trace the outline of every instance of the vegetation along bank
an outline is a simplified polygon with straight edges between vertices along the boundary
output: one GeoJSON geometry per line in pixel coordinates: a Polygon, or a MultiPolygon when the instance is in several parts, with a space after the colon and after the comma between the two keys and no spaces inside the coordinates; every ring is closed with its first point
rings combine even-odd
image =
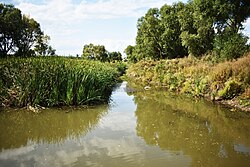
{"type": "Polygon", "coordinates": [[[111,93],[113,86],[117,81],[119,76],[123,74],[126,68],[125,64],[121,62],[122,58],[120,52],[108,52],[103,45],[84,45],[83,50],[82,58],[66,57],[60,57],[56,56],[56,50],[49,45],[50,37],[43,32],[38,22],[29,16],[25,15],[17,8],[10,4],[4,4],[0,3],[0,77],[0,106],[21,107],[30,106],[27,108],[36,109],[40,106],[82,105],[103,102],[107,102],[111,93]]]}
{"type": "Polygon", "coordinates": [[[0,104],[4,106],[10,106],[23,107],[29,105],[54,106],[63,105],[80,105],[93,103],[106,102],[110,95],[113,87],[117,80],[119,73],[116,65],[112,64],[73,58],[55,57],[38,57],[24,58],[10,57],[8,58],[1,59],[0,64],[0,104]]]}
{"type": "Polygon", "coordinates": [[[213,100],[223,100],[231,105],[238,106],[243,109],[249,110],[250,102],[250,52],[249,37],[243,33],[244,28],[244,23],[250,16],[250,1],[243,0],[237,1],[229,1],[191,0],[186,3],[178,2],[171,5],[164,5],[160,8],[150,8],[145,15],[138,19],[137,28],[136,44],[133,46],[129,45],[125,50],[128,62],[132,64],[127,73],[128,78],[134,82],[143,84],[148,90],[149,87],[163,87],[169,90],[201,97],[208,97],[213,100]]]}
{"type": "Polygon", "coordinates": [[[219,63],[213,63],[204,59],[198,59],[194,57],[181,58],[177,59],[167,60],[152,61],[152,60],[145,61],[141,61],[137,63],[131,65],[127,72],[127,76],[129,80],[136,83],[140,83],[144,86],[156,87],[160,88],[164,88],[171,91],[175,91],[179,93],[184,93],[189,94],[193,96],[200,97],[206,97],[212,100],[225,100],[222,102],[228,103],[231,105],[239,105],[240,108],[250,111],[250,52],[243,57],[236,60],[219,63]]]}

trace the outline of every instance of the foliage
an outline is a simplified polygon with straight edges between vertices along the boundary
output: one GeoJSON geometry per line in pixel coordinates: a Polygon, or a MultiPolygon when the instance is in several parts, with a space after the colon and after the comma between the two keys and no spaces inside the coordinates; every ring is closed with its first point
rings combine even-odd
{"type": "Polygon", "coordinates": [[[216,58],[220,58],[221,60],[228,59],[232,59],[240,57],[249,50],[249,46],[247,44],[247,37],[242,34],[243,27],[243,23],[250,15],[250,2],[246,0],[224,0],[226,1],[218,0],[213,1],[209,0],[190,0],[185,4],[181,2],[175,3],[171,5],[163,5],[160,9],[156,8],[149,9],[145,15],[138,19],[137,26],[138,32],[137,30],[136,45],[134,46],[128,46],[125,51],[128,57],[128,61],[135,63],[143,59],[152,59],[156,60],[163,59],[169,59],[183,57],[189,54],[193,56],[200,57],[214,50],[216,58]]]}
{"type": "Polygon", "coordinates": [[[173,58],[182,57],[186,55],[187,55],[187,48],[182,46],[182,42],[180,37],[181,31],[181,27],[180,23],[178,19],[179,11],[180,11],[184,8],[184,4],[180,2],[176,4],[171,5],[173,6],[167,5],[165,5],[161,7],[160,12],[161,26],[163,30],[163,32],[161,35],[161,41],[163,49],[164,55],[162,58],[173,58]]]}
{"type": "Polygon", "coordinates": [[[49,43],[50,37],[47,35],[41,34],[41,35],[37,37],[37,41],[34,47],[34,50],[37,55],[45,56],[46,55],[51,55],[51,56],[55,55],[56,50],[51,47],[48,43],[49,43]]]}
{"type": "Polygon", "coordinates": [[[125,53],[127,57],[126,57],[128,61],[135,63],[137,60],[136,61],[136,56],[134,54],[134,48],[135,50],[134,46],[128,45],[124,51],[124,53],[125,53]]]}
{"type": "Polygon", "coordinates": [[[114,68],[116,68],[119,74],[119,76],[123,76],[126,72],[127,68],[127,63],[125,62],[119,61],[117,62],[113,62],[109,64],[114,68]]]}
{"type": "MultiPolygon", "coordinates": [[[[215,19],[215,27],[219,34],[226,30],[228,30],[233,33],[237,33],[244,28],[242,23],[244,23],[250,15],[250,1],[246,0],[227,0],[221,1],[223,0],[217,0],[213,1],[205,0],[206,3],[211,3],[212,7],[213,8],[206,8],[205,14],[206,12],[207,14],[209,9],[210,10],[209,15],[212,15],[215,19]]],[[[204,3],[204,0],[202,1],[198,0],[200,4],[204,3]]]]}
{"type": "Polygon", "coordinates": [[[13,5],[8,5],[0,4],[0,32],[1,36],[0,41],[0,55],[1,57],[6,56],[9,52],[13,52],[17,43],[19,37],[18,37],[20,33],[20,27],[22,22],[22,18],[21,11],[16,8],[15,9],[13,5]]]}
{"type": "Polygon", "coordinates": [[[93,60],[97,60],[103,62],[109,62],[122,61],[122,56],[120,52],[108,52],[105,48],[105,46],[101,45],[95,45],[91,43],[87,45],[84,45],[83,50],[83,52],[82,57],[86,59],[93,60]]]}
{"type": "MultiPolygon", "coordinates": [[[[213,19],[205,14],[208,14],[203,10],[204,6],[198,5],[196,1],[192,2],[192,0],[190,3],[186,4],[186,6],[179,12],[179,16],[181,27],[181,33],[180,38],[181,36],[183,46],[187,47],[189,55],[190,54],[196,56],[200,56],[208,51],[212,49],[212,44],[214,35],[213,24],[213,19]]],[[[203,5],[208,5],[205,3],[200,3],[203,5]]]]}
{"type": "Polygon", "coordinates": [[[159,10],[156,8],[152,8],[146,13],[145,17],[141,17],[138,21],[137,26],[138,30],[136,40],[136,49],[139,59],[148,57],[149,58],[156,59],[160,57],[163,57],[163,53],[162,48],[160,41],[160,35],[162,34],[162,30],[160,26],[159,14],[159,10]]]}
{"type": "Polygon", "coordinates": [[[159,11],[157,8],[153,8],[148,11],[145,16],[139,19],[137,25],[138,31],[136,39],[136,43],[135,48],[133,54],[129,54],[129,60],[131,59],[132,61],[139,60],[146,58],[153,59],[158,59],[171,58],[182,57],[187,54],[186,48],[182,46],[180,35],[181,34],[179,21],[178,18],[178,13],[181,9],[183,5],[181,2],[172,6],[164,5],[159,11]]]}
{"type": "Polygon", "coordinates": [[[107,61],[108,57],[107,50],[106,52],[105,46],[101,45],[95,45],[91,43],[88,45],[84,45],[83,50],[82,58],[83,57],[89,59],[97,60],[102,61],[107,61]]]}
{"type": "Polygon", "coordinates": [[[192,57],[182,58],[169,60],[151,61],[141,61],[137,63],[131,65],[127,72],[128,79],[134,82],[139,83],[144,86],[162,87],[169,90],[183,93],[187,93],[196,96],[204,96],[213,98],[217,96],[220,96],[225,99],[230,99],[234,97],[234,96],[238,96],[246,90],[248,90],[250,85],[250,53],[241,58],[236,61],[229,61],[216,64],[206,60],[196,59],[198,58],[192,57]]]}
{"type": "Polygon", "coordinates": [[[29,104],[32,105],[38,104],[44,106],[67,105],[76,105],[87,104],[95,102],[100,102],[107,101],[117,78],[118,77],[118,73],[115,67],[112,67],[108,64],[103,63],[70,58],[54,57],[38,57],[34,58],[10,58],[2,59],[0,63],[0,83],[1,87],[0,94],[0,98],[4,105],[16,106],[21,107],[29,104]]]}
{"type": "Polygon", "coordinates": [[[237,82],[233,80],[231,81],[229,81],[225,83],[225,85],[224,89],[220,90],[218,93],[218,95],[224,98],[225,99],[231,99],[240,94],[241,92],[242,94],[242,89],[241,85],[237,82]]]}
{"type": "Polygon", "coordinates": [[[235,59],[240,57],[249,51],[249,45],[247,45],[248,37],[243,35],[242,33],[236,33],[224,32],[223,34],[216,36],[216,38],[214,40],[214,50],[216,54],[222,60],[226,60],[235,59]]]}
{"type": "Polygon", "coordinates": [[[122,61],[122,56],[120,52],[109,52],[108,55],[108,61],[111,62],[118,61],[122,61]]]}
{"type": "Polygon", "coordinates": [[[5,57],[10,54],[13,54],[17,56],[31,56],[35,54],[35,51],[41,52],[45,52],[49,49],[54,51],[55,53],[55,50],[51,48],[52,47],[48,45],[48,36],[44,36],[44,33],[41,31],[40,24],[33,19],[25,15],[22,15],[21,11],[13,6],[14,5],[9,5],[1,4],[0,2],[0,37],[1,35],[0,42],[0,57],[5,57]],[[43,47],[39,47],[39,46],[43,45],[43,47]]]}

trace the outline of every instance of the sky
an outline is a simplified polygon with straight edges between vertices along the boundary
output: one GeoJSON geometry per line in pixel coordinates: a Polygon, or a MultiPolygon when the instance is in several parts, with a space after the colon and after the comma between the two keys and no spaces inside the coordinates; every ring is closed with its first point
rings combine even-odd
{"type": "MultiPolygon", "coordinates": [[[[13,4],[22,11],[22,13],[27,15],[39,22],[44,33],[51,37],[50,44],[53,48],[55,48],[58,55],[74,55],[78,54],[81,55],[84,45],[91,43],[98,45],[104,45],[108,51],[119,51],[123,54],[124,49],[129,45],[134,45],[137,31],[137,20],[146,13],[149,8],[155,7],[159,8],[165,4],[169,4],[170,5],[178,0],[0,0],[0,3],[13,4]]],[[[245,32],[250,37],[250,18],[245,24],[246,27],[245,32]]],[[[188,0],[182,0],[182,2],[186,2],[188,0]]]]}

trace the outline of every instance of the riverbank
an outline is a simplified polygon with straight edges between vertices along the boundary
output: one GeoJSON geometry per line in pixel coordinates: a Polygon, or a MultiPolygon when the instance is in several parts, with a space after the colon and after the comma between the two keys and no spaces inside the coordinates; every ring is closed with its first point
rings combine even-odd
{"type": "Polygon", "coordinates": [[[108,63],[104,63],[74,58],[58,57],[43,57],[21,58],[10,57],[8,58],[1,59],[0,64],[0,105],[7,107],[15,107],[36,106],[36,105],[48,107],[52,106],[75,105],[81,105],[107,102],[111,94],[113,86],[115,85],[119,76],[118,66],[108,63]]]}
{"type": "Polygon", "coordinates": [[[179,93],[183,93],[198,97],[204,97],[210,100],[225,104],[235,108],[235,107],[245,111],[250,111],[250,52],[244,56],[236,60],[219,63],[216,63],[210,60],[208,56],[201,59],[197,59],[193,57],[189,57],[169,60],[151,61],[152,60],[142,61],[131,65],[127,71],[127,79],[142,86],[146,89],[153,88],[158,88],[179,93]]]}

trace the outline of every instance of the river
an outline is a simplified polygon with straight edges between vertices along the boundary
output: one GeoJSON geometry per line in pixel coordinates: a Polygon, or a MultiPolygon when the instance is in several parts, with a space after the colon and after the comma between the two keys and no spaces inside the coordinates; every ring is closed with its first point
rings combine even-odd
{"type": "Polygon", "coordinates": [[[250,115],[243,112],[237,112],[209,102],[172,94],[161,91],[146,90],[134,92],[128,87],[126,82],[123,82],[113,91],[109,105],[101,105],[93,107],[81,108],[71,108],[67,107],[43,110],[39,115],[22,109],[0,112],[0,128],[1,132],[0,137],[0,166],[9,166],[13,167],[18,166],[51,166],[55,167],[60,166],[76,166],[107,167],[151,167],[172,166],[176,167],[193,166],[250,166],[250,115]]]}

